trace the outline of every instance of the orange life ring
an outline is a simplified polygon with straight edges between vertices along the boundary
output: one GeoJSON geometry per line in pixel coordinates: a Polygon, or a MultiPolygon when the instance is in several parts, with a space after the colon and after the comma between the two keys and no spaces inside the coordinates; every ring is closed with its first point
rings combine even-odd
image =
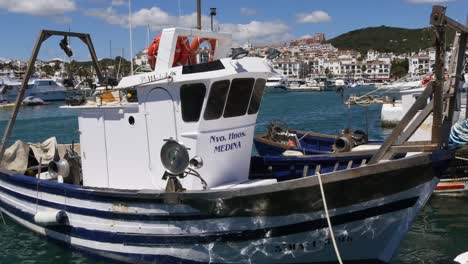
{"type": "MultiPolygon", "coordinates": [[[[173,67],[183,65],[185,65],[190,55],[190,48],[188,38],[184,36],[179,36],[176,44],[176,48],[174,56],[173,67]]],[[[161,33],[155,37],[153,41],[148,48],[148,62],[152,69],[156,68],[155,67],[158,54],[159,45],[160,43],[161,33]]]]}
{"type": "Polygon", "coordinates": [[[195,64],[196,62],[196,57],[200,44],[206,41],[209,43],[210,47],[209,61],[213,61],[215,51],[216,47],[216,39],[212,39],[206,38],[195,37],[190,47],[191,53],[189,64],[195,64]]]}

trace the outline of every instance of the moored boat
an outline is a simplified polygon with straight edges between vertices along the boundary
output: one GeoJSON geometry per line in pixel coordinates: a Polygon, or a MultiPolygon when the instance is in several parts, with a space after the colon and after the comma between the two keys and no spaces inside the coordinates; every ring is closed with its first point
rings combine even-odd
{"type": "MultiPolygon", "coordinates": [[[[25,92],[25,96],[29,96],[38,97],[45,101],[60,101],[65,100],[66,88],[62,85],[54,80],[50,79],[35,79],[28,83],[28,88],[25,92]]],[[[22,82],[16,80],[6,79],[2,79],[2,87],[0,91],[1,95],[6,99],[10,101],[15,101],[22,82]]]]}
{"type": "MultiPolygon", "coordinates": [[[[232,41],[228,34],[175,28],[163,30],[154,72],[125,77],[110,93],[136,89],[138,102],[100,100],[93,104],[63,107],[78,112],[80,135],[80,154],[71,147],[60,160],[54,158],[41,173],[41,157],[37,157],[30,177],[23,172],[1,171],[0,176],[0,209],[22,225],[51,239],[57,240],[73,248],[125,263],[328,263],[341,259],[345,262],[388,263],[419,211],[427,201],[453,153],[442,144],[425,145],[421,147],[406,144],[406,140],[396,145],[391,139],[366,162],[348,166],[329,166],[323,161],[308,164],[295,157],[286,162],[250,157],[255,124],[266,81],[273,71],[263,59],[245,57],[246,51],[238,50],[227,57],[232,41]],[[189,37],[209,41],[211,58],[207,63],[187,64],[175,55],[177,44],[189,37]],[[271,174],[276,172],[295,173],[302,163],[301,176],[285,180],[271,174]],[[413,152],[403,158],[394,158],[394,152],[413,152]],[[49,180],[42,179],[42,173],[50,175],[49,180]]],[[[419,101],[426,102],[428,94],[419,101]]]]}

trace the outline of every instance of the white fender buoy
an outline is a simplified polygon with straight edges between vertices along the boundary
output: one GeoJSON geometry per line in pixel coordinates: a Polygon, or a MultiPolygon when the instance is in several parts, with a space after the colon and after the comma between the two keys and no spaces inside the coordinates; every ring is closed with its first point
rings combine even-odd
{"type": "Polygon", "coordinates": [[[66,213],[66,212],[59,210],[56,210],[52,211],[41,211],[37,212],[34,216],[34,222],[38,224],[46,226],[51,225],[64,225],[68,223],[68,217],[66,213]]]}
{"type": "Polygon", "coordinates": [[[464,252],[466,253],[463,253],[459,255],[454,259],[455,263],[464,264],[468,264],[468,252],[464,252]]]}

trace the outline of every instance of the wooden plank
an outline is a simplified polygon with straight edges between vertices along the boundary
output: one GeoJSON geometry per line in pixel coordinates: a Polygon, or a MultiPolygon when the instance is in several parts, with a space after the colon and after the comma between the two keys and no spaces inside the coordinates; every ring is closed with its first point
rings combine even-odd
{"type": "Polygon", "coordinates": [[[426,144],[424,145],[412,145],[404,146],[406,145],[397,146],[393,146],[392,145],[391,150],[393,153],[397,153],[416,152],[430,152],[434,151],[438,149],[438,144],[426,144]]]}
{"type": "Polygon", "coordinates": [[[432,111],[433,109],[433,102],[431,99],[431,101],[418,115],[408,127],[399,137],[396,143],[397,144],[402,144],[406,141],[414,134],[421,124],[425,121],[432,111]]]}
{"type": "Polygon", "coordinates": [[[376,152],[368,163],[369,164],[374,164],[381,160],[386,153],[398,138],[407,126],[408,124],[414,117],[418,112],[420,110],[427,105],[427,101],[429,97],[432,93],[432,88],[433,82],[430,82],[428,86],[407,112],[399,123],[393,130],[389,137],[385,141],[381,148],[376,152]]]}

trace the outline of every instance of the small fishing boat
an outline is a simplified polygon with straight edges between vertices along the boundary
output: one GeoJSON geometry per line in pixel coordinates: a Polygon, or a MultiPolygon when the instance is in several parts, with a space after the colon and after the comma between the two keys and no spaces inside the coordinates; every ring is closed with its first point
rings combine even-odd
{"type": "MultiPolygon", "coordinates": [[[[112,89],[120,94],[128,89],[137,89],[138,103],[123,100],[63,107],[78,112],[80,146],[67,146],[64,156],[53,157],[44,170],[42,164],[47,157],[24,158],[28,163],[24,173],[3,169],[0,173],[0,210],[25,227],[77,250],[124,263],[315,263],[345,262],[388,263],[420,210],[426,203],[453,153],[443,143],[443,138],[434,138],[433,143],[409,144],[404,140],[397,144],[392,136],[368,161],[349,166],[329,166],[323,161],[313,164],[302,163],[302,176],[280,181],[272,173],[288,170],[296,172],[295,164],[300,158],[294,156],[290,162],[251,158],[252,143],[257,116],[267,79],[274,71],[263,58],[245,57],[247,52],[237,49],[228,58],[231,42],[230,34],[175,28],[162,30],[154,72],[125,77],[112,89]],[[209,41],[211,48],[209,62],[185,64],[176,53],[176,47],[180,47],[188,38],[209,41]],[[395,153],[412,153],[402,158],[395,158],[395,153]]],[[[452,97],[439,94],[443,87],[435,83],[414,107],[423,107],[429,96],[449,102],[452,97]]],[[[410,111],[401,123],[404,128],[413,124],[414,111],[410,111]]],[[[3,157],[4,143],[0,155],[5,166],[14,153],[13,149],[3,157]]],[[[442,106],[435,102],[434,111],[442,116],[442,106]]],[[[25,145],[18,144],[24,153],[31,153],[25,145]]],[[[35,57],[30,62],[28,69],[34,65],[35,57]]],[[[452,107],[444,108],[449,114],[452,107]]]]}
{"type": "Polygon", "coordinates": [[[40,98],[32,96],[28,96],[23,100],[22,104],[26,106],[33,106],[42,105],[46,105],[49,103],[47,102],[46,102],[40,98]]]}
{"type": "Polygon", "coordinates": [[[329,154],[335,152],[340,152],[375,149],[374,150],[378,149],[383,141],[368,140],[368,136],[364,131],[360,130],[351,131],[345,130],[339,135],[331,135],[308,131],[289,129],[285,122],[278,120],[272,120],[269,125],[267,133],[259,135],[254,138],[255,147],[259,155],[264,156],[293,155],[302,155],[329,154]],[[356,147],[361,146],[360,149],[356,147]]]}

